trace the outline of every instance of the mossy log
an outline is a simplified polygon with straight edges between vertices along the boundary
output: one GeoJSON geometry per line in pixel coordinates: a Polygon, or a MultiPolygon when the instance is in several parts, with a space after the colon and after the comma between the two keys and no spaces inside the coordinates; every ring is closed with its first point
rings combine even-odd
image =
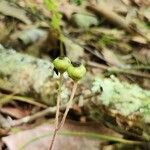
{"type": "Polygon", "coordinates": [[[50,84],[49,82],[53,75],[53,66],[51,62],[49,61],[37,58],[21,53],[19,53],[12,49],[5,49],[4,47],[0,46],[0,88],[9,91],[23,95],[31,95],[38,99],[42,99],[45,103],[49,103],[50,99],[49,95],[50,93],[50,84]]]}

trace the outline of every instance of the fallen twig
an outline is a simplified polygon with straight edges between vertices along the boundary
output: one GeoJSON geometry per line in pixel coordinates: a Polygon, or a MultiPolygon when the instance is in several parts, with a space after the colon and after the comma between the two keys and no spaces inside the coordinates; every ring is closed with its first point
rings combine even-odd
{"type": "Polygon", "coordinates": [[[134,66],[133,68],[121,68],[111,67],[104,65],[93,62],[87,62],[87,65],[98,68],[105,70],[111,73],[120,73],[132,75],[140,77],[142,77],[150,79],[150,74],[148,73],[141,72],[139,71],[135,71],[137,69],[136,66],[134,71],[134,66]]]}
{"type": "Polygon", "coordinates": [[[141,32],[141,31],[134,27],[135,26],[131,24],[133,23],[127,23],[125,19],[126,18],[124,18],[113,11],[106,6],[107,5],[102,4],[100,5],[87,5],[87,9],[88,9],[101,16],[104,16],[109,22],[114,24],[120,27],[130,33],[136,33],[140,35],[145,38],[149,43],[150,41],[150,39],[141,32]]]}
{"type": "Polygon", "coordinates": [[[54,114],[56,111],[56,107],[50,107],[46,109],[36,113],[36,114],[29,116],[27,116],[23,118],[16,120],[15,120],[11,122],[10,121],[11,126],[16,126],[21,125],[21,124],[30,122],[36,119],[46,115],[49,114],[54,114]]]}
{"type": "MultiPolygon", "coordinates": [[[[28,123],[36,119],[44,116],[50,114],[55,114],[56,112],[56,106],[54,107],[49,107],[44,110],[41,111],[36,113],[37,114],[30,115],[32,116],[27,116],[23,118],[16,120],[15,120],[11,122],[10,121],[11,126],[16,126],[20,125],[24,123],[28,123]]],[[[90,99],[90,98],[98,95],[100,93],[98,92],[96,93],[92,93],[84,96],[84,99],[86,99],[84,102],[86,104],[88,102],[87,99],[90,99]]],[[[66,106],[66,105],[62,106],[61,105],[60,110],[65,110],[66,106]]],[[[75,98],[74,104],[77,100],[77,96],[78,97],[81,95],[76,95],[75,98]]]]}
{"type": "Polygon", "coordinates": [[[103,16],[109,21],[114,24],[115,24],[129,32],[130,32],[132,31],[129,26],[126,22],[125,19],[113,11],[109,9],[106,5],[103,4],[99,5],[95,6],[97,5],[87,5],[87,9],[88,9],[98,14],[98,15],[102,15],[103,16]]]}

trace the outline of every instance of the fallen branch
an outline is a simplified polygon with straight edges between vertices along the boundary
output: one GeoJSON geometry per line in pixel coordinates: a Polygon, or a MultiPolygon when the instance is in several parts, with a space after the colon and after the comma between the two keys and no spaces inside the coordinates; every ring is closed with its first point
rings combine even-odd
{"type": "MultiPolygon", "coordinates": [[[[135,71],[138,69],[140,69],[140,67],[136,66],[138,67],[123,68],[111,67],[104,65],[92,62],[87,62],[87,65],[98,68],[105,70],[112,74],[126,74],[135,76],[145,78],[150,79],[150,74],[148,73],[143,72],[139,71],[135,71]]],[[[141,67],[142,69],[146,69],[142,66],[141,67]]],[[[146,68],[149,69],[149,67],[146,68]]]]}

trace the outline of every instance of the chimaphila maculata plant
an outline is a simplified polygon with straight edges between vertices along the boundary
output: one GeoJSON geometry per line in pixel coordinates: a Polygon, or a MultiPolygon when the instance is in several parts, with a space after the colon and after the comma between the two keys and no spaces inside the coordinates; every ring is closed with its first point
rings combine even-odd
{"type": "Polygon", "coordinates": [[[60,103],[61,101],[61,89],[63,81],[63,74],[67,69],[71,63],[70,59],[67,57],[59,57],[57,58],[53,61],[54,69],[56,69],[56,71],[60,73],[59,82],[59,84],[57,96],[56,112],[55,119],[55,128],[54,133],[52,139],[51,145],[50,146],[50,150],[51,150],[54,144],[55,138],[58,130],[59,120],[60,103]]]}
{"type": "Polygon", "coordinates": [[[68,113],[70,108],[71,108],[73,99],[77,88],[78,82],[79,80],[83,78],[86,72],[86,69],[83,64],[79,63],[75,63],[70,61],[69,58],[65,57],[57,57],[53,62],[55,68],[60,74],[60,78],[58,91],[57,100],[56,112],[55,121],[55,128],[51,143],[50,148],[49,150],[52,150],[57,133],[61,127],[63,127],[64,124],[68,113]],[[59,115],[60,107],[61,95],[60,97],[62,83],[63,81],[63,74],[66,70],[69,76],[69,77],[73,79],[74,83],[71,94],[70,98],[66,106],[66,110],[65,111],[62,119],[59,124],[59,115]]]}

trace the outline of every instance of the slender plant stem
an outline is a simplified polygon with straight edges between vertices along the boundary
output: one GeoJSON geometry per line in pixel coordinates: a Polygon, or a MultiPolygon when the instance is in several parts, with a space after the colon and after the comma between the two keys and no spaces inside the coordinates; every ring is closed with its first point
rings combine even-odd
{"type": "Polygon", "coordinates": [[[60,56],[64,56],[63,43],[60,39],[60,56]]]}
{"type": "Polygon", "coordinates": [[[59,83],[58,93],[57,100],[56,113],[55,119],[56,117],[56,123],[55,121],[56,124],[55,125],[57,129],[59,122],[59,113],[60,109],[61,95],[61,90],[63,79],[63,74],[62,73],[60,74],[59,83]]]}
{"type": "Polygon", "coordinates": [[[53,148],[56,137],[57,133],[57,128],[56,128],[53,134],[52,139],[52,140],[49,150],[52,150],[53,148]]]}
{"type": "Polygon", "coordinates": [[[74,96],[77,88],[78,82],[75,82],[73,86],[72,92],[70,98],[66,107],[66,109],[62,119],[59,125],[58,130],[64,125],[66,118],[70,108],[71,108],[74,96]]]}
{"type": "MultiPolygon", "coordinates": [[[[72,92],[68,103],[66,107],[66,109],[62,119],[59,125],[58,126],[58,122],[56,122],[55,130],[53,135],[51,144],[49,150],[52,150],[54,143],[57,133],[59,130],[64,124],[69,110],[72,105],[72,102],[77,88],[77,84],[79,83],[75,82],[73,86],[72,92]]],[[[57,104],[61,103],[58,101],[60,101],[60,97],[59,99],[60,96],[60,92],[58,92],[58,95],[57,104]]],[[[58,107],[56,112],[56,116],[57,118],[57,113],[60,113],[58,112],[57,112],[59,107],[58,107]]],[[[58,121],[57,119],[56,121],[58,121]]]]}
{"type": "Polygon", "coordinates": [[[59,113],[60,109],[61,95],[61,90],[63,79],[63,75],[61,72],[59,80],[59,85],[57,99],[56,113],[55,120],[55,128],[54,133],[52,138],[52,142],[51,142],[49,150],[52,150],[56,136],[58,128],[59,122],[59,113]]]}

